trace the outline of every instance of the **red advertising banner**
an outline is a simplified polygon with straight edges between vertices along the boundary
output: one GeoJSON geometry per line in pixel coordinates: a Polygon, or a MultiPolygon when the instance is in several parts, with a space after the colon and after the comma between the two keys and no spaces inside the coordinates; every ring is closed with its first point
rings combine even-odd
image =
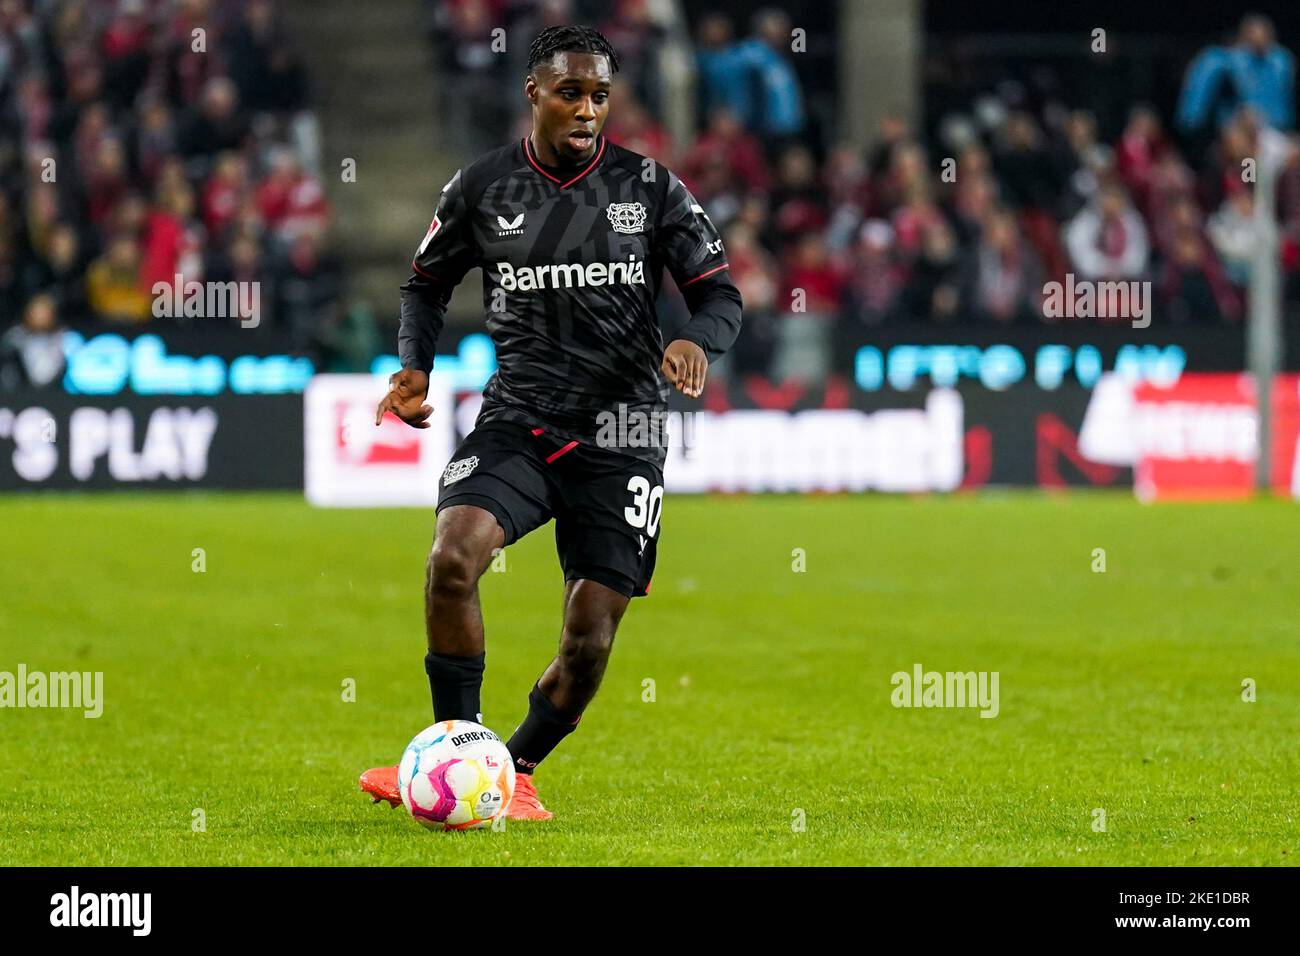
{"type": "MultiPolygon", "coordinates": [[[[1093,459],[1116,463],[1127,457],[1134,467],[1134,489],[1141,500],[1244,498],[1253,494],[1258,442],[1255,383],[1250,375],[1238,373],[1188,373],[1172,385],[1130,384],[1115,380],[1099,383],[1083,429],[1082,443],[1093,459]]],[[[1300,430],[1300,375],[1287,374],[1276,377],[1271,397],[1272,429],[1271,485],[1277,493],[1300,497],[1300,462],[1297,458],[1297,434],[1300,430]]]]}

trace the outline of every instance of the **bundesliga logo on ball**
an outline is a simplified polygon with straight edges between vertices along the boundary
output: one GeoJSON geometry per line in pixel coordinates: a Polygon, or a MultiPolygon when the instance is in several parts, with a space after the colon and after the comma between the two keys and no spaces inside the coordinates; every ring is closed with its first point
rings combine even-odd
{"type": "Polygon", "coordinates": [[[431,829],[460,830],[487,826],[508,807],[515,784],[515,772],[510,755],[497,735],[479,724],[462,719],[438,722],[420,732],[407,746],[399,766],[398,779],[401,798],[407,810],[418,823],[431,829]]]}

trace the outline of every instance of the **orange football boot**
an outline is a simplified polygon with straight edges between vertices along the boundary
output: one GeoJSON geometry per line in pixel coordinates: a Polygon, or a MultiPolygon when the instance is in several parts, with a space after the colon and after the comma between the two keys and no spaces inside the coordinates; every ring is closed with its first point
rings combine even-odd
{"type": "Polygon", "coordinates": [[[550,820],[555,815],[546,809],[541,803],[535,786],[531,774],[517,774],[515,780],[515,788],[506,812],[507,820],[550,820]]]}
{"type": "Polygon", "coordinates": [[[398,766],[373,768],[363,773],[359,779],[360,788],[372,797],[374,802],[387,801],[393,808],[402,805],[398,782],[398,766]]]}

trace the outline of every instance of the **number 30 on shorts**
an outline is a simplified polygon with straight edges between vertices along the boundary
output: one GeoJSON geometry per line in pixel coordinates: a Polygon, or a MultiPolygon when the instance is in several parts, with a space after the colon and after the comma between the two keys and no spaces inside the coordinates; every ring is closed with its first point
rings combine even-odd
{"type": "Polygon", "coordinates": [[[642,476],[634,476],[628,482],[627,489],[633,493],[633,504],[624,509],[625,518],[632,527],[639,529],[644,528],[648,536],[653,538],[656,533],[662,511],[663,485],[655,485],[652,489],[648,480],[642,476]]]}

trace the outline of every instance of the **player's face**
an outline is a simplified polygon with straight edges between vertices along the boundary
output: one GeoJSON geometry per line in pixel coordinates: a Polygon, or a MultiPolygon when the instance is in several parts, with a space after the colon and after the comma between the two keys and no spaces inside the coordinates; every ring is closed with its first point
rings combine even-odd
{"type": "Polygon", "coordinates": [[[576,164],[589,159],[596,148],[596,138],[603,127],[609,108],[609,98],[612,86],[608,60],[605,56],[576,52],[558,52],[547,64],[539,66],[526,82],[525,91],[534,107],[534,129],[536,146],[544,150],[548,145],[555,159],[576,164]]]}

